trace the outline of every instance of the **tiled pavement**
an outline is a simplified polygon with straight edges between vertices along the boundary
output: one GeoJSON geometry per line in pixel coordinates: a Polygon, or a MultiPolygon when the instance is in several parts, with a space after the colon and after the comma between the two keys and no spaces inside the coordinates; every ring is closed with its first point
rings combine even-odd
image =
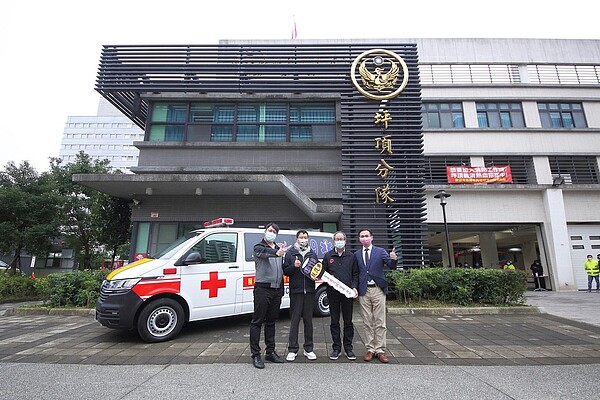
{"type": "MultiPolygon", "coordinates": [[[[509,366],[520,365],[551,365],[600,364],[600,327],[545,314],[459,315],[401,315],[389,313],[387,342],[390,363],[410,365],[509,366]]],[[[249,316],[245,316],[189,324],[175,341],[152,344],[142,342],[134,333],[111,330],[103,327],[90,316],[28,315],[0,316],[0,360],[4,362],[66,364],[135,365],[250,363],[248,340],[249,316]]],[[[330,349],[329,318],[314,318],[314,336],[316,361],[309,361],[300,355],[294,363],[348,363],[352,362],[342,357],[335,361],[328,360],[330,349]]],[[[282,312],[277,328],[277,352],[285,357],[289,320],[287,313],[282,312]]],[[[358,360],[353,362],[362,363],[364,351],[362,321],[356,311],[354,318],[356,330],[354,345],[358,360]]],[[[301,329],[299,341],[303,342],[301,329]]]]}

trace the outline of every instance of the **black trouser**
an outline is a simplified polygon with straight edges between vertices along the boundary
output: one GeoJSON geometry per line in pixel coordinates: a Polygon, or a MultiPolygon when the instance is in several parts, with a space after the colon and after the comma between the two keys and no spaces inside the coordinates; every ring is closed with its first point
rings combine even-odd
{"type": "Polygon", "coordinates": [[[354,328],[352,319],[354,299],[348,298],[336,290],[328,286],[327,291],[331,320],[330,325],[330,329],[332,337],[332,349],[341,351],[342,347],[342,341],[340,337],[340,310],[342,315],[344,324],[343,333],[343,347],[346,352],[353,350],[353,346],[354,328]]]}
{"type": "Polygon", "coordinates": [[[290,293],[290,319],[291,317],[288,350],[290,352],[297,353],[299,349],[298,338],[300,318],[303,320],[304,334],[304,343],[303,347],[306,352],[313,352],[313,323],[312,318],[313,314],[315,293],[309,293],[305,294],[301,293],[290,293]]]}
{"type": "Polygon", "coordinates": [[[274,353],[275,347],[275,324],[278,319],[282,296],[283,292],[281,288],[277,289],[260,286],[262,284],[256,284],[253,291],[254,299],[254,313],[250,325],[250,346],[252,357],[260,356],[261,352],[260,343],[261,328],[264,323],[264,334],[265,338],[266,354],[274,353]]]}

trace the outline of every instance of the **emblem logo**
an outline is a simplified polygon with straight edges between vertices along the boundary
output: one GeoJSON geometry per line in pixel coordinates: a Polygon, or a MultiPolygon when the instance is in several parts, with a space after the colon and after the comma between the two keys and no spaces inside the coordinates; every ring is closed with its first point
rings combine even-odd
{"type": "Polygon", "coordinates": [[[355,59],[351,68],[351,78],[354,85],[360,93],[369,98],[375,100],[384,100],[391,99],[399,95],[404,89],[408,82],[408,68],[404,60],[394,52],[382,49],[373,49],[364,52],[355,59]],[[360,77],[358,80],[357,76],[357,72],[360,77]]]}

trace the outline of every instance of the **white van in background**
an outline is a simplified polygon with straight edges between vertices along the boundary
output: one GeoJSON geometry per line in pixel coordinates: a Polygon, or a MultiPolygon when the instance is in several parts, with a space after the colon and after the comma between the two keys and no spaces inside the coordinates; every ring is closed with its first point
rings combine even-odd
{"type": "MultiPolygon", "coordinates": [[[[149,342],[167,341],[177,336],[186,322],[243,314],[253,313],[253,290],[255,274],[255,265],[253,257],[253,247],[263,239],[264,230],[222,226],[196,230],[176,241],[166,249],[150,258],[141,259],[110,273],[102,284],[96,307],[96,319],[104,326],[116,329],[135,329],[143,340],[149,342]]],[[[309,244],[321,260],[325,253],[333,248],[332,233],[309,232],[309,244]]],[[[326,316],[329,312],[325,286],[317,281],[315,315],[326,316]]],[[[282,247],[294,244],[296,231],[280,230],[275,241],[282,247]]],[[[289,289],[285,275],[285,291],[281,308],[289,308],[289,289]]],[[[219,219],[211,222],[220,222],[234,222],[230,219],[219,219]]]]}

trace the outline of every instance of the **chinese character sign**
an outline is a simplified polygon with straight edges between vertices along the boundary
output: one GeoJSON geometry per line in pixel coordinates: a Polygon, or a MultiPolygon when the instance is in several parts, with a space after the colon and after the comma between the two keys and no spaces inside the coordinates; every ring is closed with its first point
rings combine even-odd
{"type": "Polygon", "coordinates": [[[447,166],[447,175],[448,183],[459,184],[477,184],[500,183],[512,183],[512,178],[510,166],[505,166],[478,167],[464,166],[447,166]]]}

